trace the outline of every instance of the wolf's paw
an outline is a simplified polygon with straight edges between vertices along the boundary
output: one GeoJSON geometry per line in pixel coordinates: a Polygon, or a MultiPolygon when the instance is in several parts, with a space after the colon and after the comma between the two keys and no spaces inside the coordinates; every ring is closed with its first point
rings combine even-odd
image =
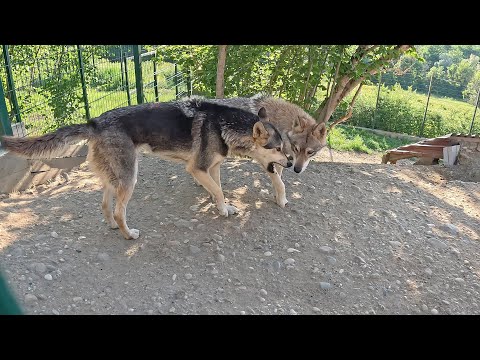
{"type": "Polygon", "coordinates": [[[228,211],[228,215],[232,215],[238,213],[238,210],[235,206],[231,205],[226,205],[228,211]]]}
{"type": "Polygon", "coordinates": [[[118,229],[119,227],[115,220],[111,220],[113,221],[110,221],[109,225],[111,229],[118,229]]]}
{"type": "Polygon", "coordinates": [[[229,213],[228,209],[226,206],[218,209],[221,216],[228,217],[229,213]]]}
{"type": "Polygon", "coordinates": [[[130,229],[129,233],[129,237],[125,239],[128,239],[126,240],[138,239],[140,233],[139,230],[135,229],[130,229]]]}
{"type": "Polygon", "coordinates": [[[285,208],[285,207],[288,202],[289,201],[285,198],[287,197],[276,197],[276,202],[280,207],[285,208]]]}

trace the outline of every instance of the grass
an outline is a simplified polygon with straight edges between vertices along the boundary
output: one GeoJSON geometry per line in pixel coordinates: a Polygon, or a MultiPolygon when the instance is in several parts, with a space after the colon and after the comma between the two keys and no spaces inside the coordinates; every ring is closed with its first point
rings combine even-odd
{"type": "Polygon", "coordinates": [[[355,151],[370,154],[377,152],[381,152],[404,145],[412,143],[411,140],[400,139],[382,136],[365,130],[359,129],[349,126],[336,126],[329,134],[329,138],[330,145],[334,150],[347,151],[355,151]]]}

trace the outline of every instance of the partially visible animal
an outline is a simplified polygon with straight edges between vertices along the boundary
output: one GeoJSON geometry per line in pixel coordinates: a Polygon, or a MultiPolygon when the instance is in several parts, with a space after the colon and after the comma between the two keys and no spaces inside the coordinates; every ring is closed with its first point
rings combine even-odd
{"type": "Polygon", "coordinates": [[[256,114],[240,109],[213,103],[199,99],[188,99],[164,103],[151,103],[120,108],[108,111],[84,124],[66,126],[46,135],[25,138],[3,137],[2,143],[6,149],[26,157],[50,157],[73,141],[88,139],[88,159],[92,169],[102,181],[104,188],[102,208],[105,219],[112,229],[119,227],[121,232],[126,239],[138,239],[140,230],[129,228],[126,222],[126,209],[137,181],[138,163],[137,159],[138,151],[143,148],[165,159],[180,162],[186,164],[186,169],[212,196],[221,215],[226,217],[239,211],[233,206],[225,203],[220,181],[220,165],[227,156],[247,156],[253,158],[270,174],[275,174],[274,166],[287,167],[292,165],[283,152],[282,136],[273,124],[268,121],[266,109],[262,108],[256,114]],[[114,195],[116,199],[115,209],[112,213],[112,203],[114,195]]]}

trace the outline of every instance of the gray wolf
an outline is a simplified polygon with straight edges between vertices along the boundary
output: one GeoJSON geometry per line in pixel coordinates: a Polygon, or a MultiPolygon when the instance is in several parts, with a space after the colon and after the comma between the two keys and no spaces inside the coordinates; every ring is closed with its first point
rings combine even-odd
{"type": "Polygon", "coordinates": [[[74,140],[87,139],[89,151],[87,158],[92,169],[104,184],[102,208],[106,222],[113,228],[119,227],[121,232],[126,239],[135,239],[139,237],[139,230],[128,228],[126,221],[126,209],[133,192],[137,179],[138,164],[137,157],[138,151],[143,148],[165,159],[180,162],[186,164],[186,169],[211,195],[215,200],[219,213],[226,217],[238,211],[234,206],[226,204],[220,184],[220,165],[227,156],[245,156],[253,158],[269,173],[274,173],[274,166],[288,167],[292,165],[282,150],[283,146],[281,134],[268,120],[266,110],[260,107],[258,115],[244,110],[207,102],[196,98],[164,103],[153,103],[124,107],[108,111],[84,124],[63,127],[54,132],[42,136],[22,138],[4,137],[2,142],[6,149],[27,157],[51,157],[55,152],[74,140]],[[114,194],[116,198],[115,210],[112,214],[112,202],[114,194]]]}
{"type": "MultiPolygon", "coordinates": [[[[318,123],[308,114],[298,106],[287,101],[264,94],[258,94],[251,97],[241,97],[222,99],[204,99],[207,101],[242,109],[249,111],[257,114],[260,108],[265,108],[271,123],[275,125],[282,135],[284,146],[283,152],[294,162],[294,171],[299,174],[306,169],[310,161],[322,148],[326,146],[327,130],[325,123],[318,123]]],[[[272,180],[276,201],[279,206],[284,207],[287,203],[285,191],[285,187],[281,178],[283,168],[275,165],[275,174],[269,175],[272,180]]]]}

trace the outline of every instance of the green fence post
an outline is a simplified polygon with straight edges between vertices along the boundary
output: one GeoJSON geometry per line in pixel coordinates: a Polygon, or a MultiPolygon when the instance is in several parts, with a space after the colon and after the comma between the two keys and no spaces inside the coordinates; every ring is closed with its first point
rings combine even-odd
{"type": "Polygon", "coordinates": [[[18,103],[16,96],[16,91],[14,85],[13,76],[11,66],[11,62],[8,50],[8,46],[7,45],[3,45],[3,52],[6,70],[7,78],[7,91],[10,90],[11,92],[11,98],[16,119],[19,124],[21,122],[21,118],[20,111],[18,103]]]}
{"type": "Polygon", "coordinates": [[[127,95],[128,104],[130,107],[131,103],[131,99],[129,86],[128,71],[127,57],[125,52],[122,52],[124,66],[125,72],[125,83],[127,95]]]}
{"type": "Polygon", "coordinates": [[[141,51],[141,46],[139,45],[134,45],[133,48],[134,62],[135,70],[136,84],[137,100],[137,104],[142,104],[144,99],[143,92],[143,80],[142,76],[141,57],[140,55],[141,51]]]}
{"type": "Polygon", "coordinates": [[[154,83],[155,101],[158,102],[159,102],[158,84],[157,77],[157,69],[156,62],[157,61],[153,60],[153,69],[154,83]]]}
{"type": "Polygon", "coordinates": [[[10,121],[9,119],[8,112],[5,100],[5,96],[1,79],[0,80],[0,135],[8,135],[12,136],[13,134],[10,121]]]}
{"type": "Polygon", "coordinates": [[[178,93],[179,95],[178,86],[178,66],[175,62],[175,73],[174,77],[175,89],[176,100],[178,100],[178,93]]]}
{"type": "Polygon", "coordinates": [[[91,118],[90,115],[89,105],[88,101],[86,85],[85,79],[84,68],[81,45],[77,45],[77,49],[78,57],[80,72],[82,87],[83,97],[87,120],[91,118]]]}

